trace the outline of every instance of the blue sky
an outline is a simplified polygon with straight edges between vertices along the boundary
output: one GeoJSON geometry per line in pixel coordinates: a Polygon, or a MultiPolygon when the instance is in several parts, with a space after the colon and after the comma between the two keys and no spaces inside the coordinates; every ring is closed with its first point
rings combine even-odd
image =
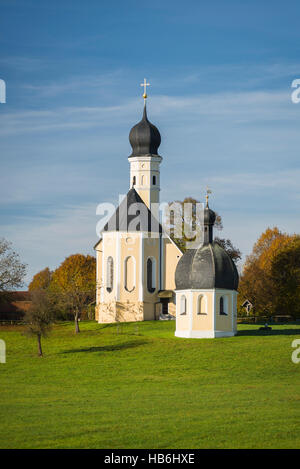
{"type": "Polygon", "coordinates": [[[222,215],[224,227],[221,236],[228,237],[247,255],[256,239],[267,226],[277,225],[284,231],[299,232],[300,172],[300,105],[291,102],[291,80],[300,77],[300,33],[299,24],[300,4],[296,1],[150,1],[66,1],[0,0],[0,78],[6,81],[8,102],[0,105],[0,142],[1,174],[0,189],[1,235],[9,239],[29,267],[27,280],[46,265],[53,269],[70,253],[93,253],[92,247],[96,241],[96,206],[102,202],[114,202],[129,188],[129,165],[126,157],[130,154],[128,135],[131,127],[140,119],[143,105],[140,84],[145,76],[149,81],[148,117],[159,127],[162,137],[160,152],[164,159],[161,166],[162,202],[191,196],[203,200],[206,186],[212,189],[211,205],[222,215]]]}

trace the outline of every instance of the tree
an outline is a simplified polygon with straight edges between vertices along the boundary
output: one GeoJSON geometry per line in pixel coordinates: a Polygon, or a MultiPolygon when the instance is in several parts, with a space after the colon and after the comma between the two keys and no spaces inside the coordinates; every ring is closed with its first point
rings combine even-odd
{"type": "Polygon", "coordinates": [[[274,286],[277,293],[275,297],[276,302],[275,309],[280,313],[284,312],[295,317],[300,317],[300,236],[291,240],[289,244],[285,245],[281,248],[272,262],[271,271],[274,283],[274,286]]]}
{"type": "Polygon", "coordinates": [[[77,254],[67,257],[62,263],[53,273],[50,287],[51,291],[56,292],[59,296],[59,304],[73,313],[75,324],[75,333],[79,333],[79,319],[82,312],[91,304],[95,302],[96,286],[96,262],[95,258],[89,255],[85,256],[81,254],[77,254]]]}
{"type": "Polygon", "coordinates": [[[274,266],[281,251],[291,245],[298,237],[295,235],[290,235],[283,233],[276,227],[272,228],[268,228],[260,237],[255,244],[251,254],[247,256],[240,282],[239,289],[239,302],[242,303],[247,299],[253,304],[255,313],[270,316],[279,312],[283,291],[279,292],[274,272],[274,266]]]}
{"type": "MultiPolygon", "coordinates": [[[[196,239],[196,234],[191,239],[190,234],[202,230],[201,221],[197,212],[197,205],[201,202],[191,197],[187,197],[182,201],[175,201],[168,204],[170,211],[170,215],[165,223],[165,229],[170,235],[170,236],[184,253],[187,250],[187,241],[192,241],[196,239]],[[176,237],[175,223],[179,223],[182,233],[182,237],[176,237]]],[[[241,253],[239,249],[235,248],[229,239],[222,239],[218,237],[215,237],[215,242],[222,246],[235,263],[236,262],[241,259],[241,253]]],[[[222,219],[221,216],[216,213],[215,228],[220,231],[223,229],[222,219]]]]}
{"type": "Polygon", "coordinates": [[[214,241],[217,243],[228,253],[232,260],[236,263],[240,260],[242,256],[241,252],[238,248],[234,247],[231,241],[232,240],[220,238],[215,236],[214,241]]]}
{"type": "MultiPolygon", "coordinates": [[[[183,252],[185,252],[187,248],[187,242],[194,241],[197,237],[193,233],[202,231],[201,221],[197,212],[197,205],[201,202],[191,197],[187,197],[182,201],[177,201],[169,202],[168,206],[170,211],[169,215],[165,221],[164,226],[165,230],[170,234],[170,236],[183,252]],[[176,229],[180,229],[180,237],[176,237],[176,229]]],[[[216,220],[215,225],[217,229],[222,230],[222,221],[220,216],[216,213],[216,220]]]]}
{"type": "Polygon", "coordinates": [[[0,241],[0,291],[4,292],[15,289],[23,285],[23,280],[26,274],[26,264],[21,263],[19,256],[16,252],[12,250],[12,244],[3,238],[0,241]]]}
{"type": "Polygon", "coordinates": [[[38,356],[43,356],[42,350],[41,339],[43,337],[47,337],[48,334],[54,321],[54,316],[53,303],[49,295],[49,293],[44,290],[39,290],[35,289],[31,294],[31,304],[28,310],[25,315],[24,320],[26,324],[26,331],[27,335],[36,337],[38,345],[38,356]]]}
{"type": "Polygon", "coordinates": [[[32,280],[29,285],[28,289],[29,291],[40,290],[46,290],[49,288],[51,281],[52,274],[49,268],[47,267],[36,274],[35,274],[32,280]]]}

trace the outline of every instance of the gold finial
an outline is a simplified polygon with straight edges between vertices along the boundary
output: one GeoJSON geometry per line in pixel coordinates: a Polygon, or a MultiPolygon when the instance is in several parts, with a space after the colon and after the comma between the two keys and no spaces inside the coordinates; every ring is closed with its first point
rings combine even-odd
{"type": "Polygon", "coordinates": [[[144,78],[144,82],[143,83],[142,82],[140,86],[144,87],[144,90],[143,97],[145,101],[147,97],[147,88],[145,87],[150,86],[149,82],[148,84],[146,78],[144,78]]]}
{"type": "Polygon", "coordinates": [[[207,185],[206,190],[206,207],[208,207],[209,194],[213,193],[212,192],[207,185]]]}

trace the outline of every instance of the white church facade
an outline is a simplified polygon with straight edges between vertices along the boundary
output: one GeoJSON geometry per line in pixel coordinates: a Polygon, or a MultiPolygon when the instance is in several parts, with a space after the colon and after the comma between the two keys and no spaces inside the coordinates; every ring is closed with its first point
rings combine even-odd
{"type": "Polygon", "coordinates": [[[184,254],[179,247],[164,231],[159,221],[158,212],[160,188],[160,165],[163,159],[158,153],[161,138],[158,129],[148,120],[146,106],[146,93],[144,93],[144,108],[142,120],[131,129],[129,138],[133,153],[128,157],[130,168],[130,180],[129,191],[103,229],[99,240],[95,246],[97,267],[96,320],[101,323],[153,320],[176,317],[176,337],[214,337],[235,335],[236,331],[236,295],[238,276],[235,265],[224,249],[213,241],[213,226],[216,214],[207,205],[204,211],[204,243],[197,249],[188,249],[184,254]]]}

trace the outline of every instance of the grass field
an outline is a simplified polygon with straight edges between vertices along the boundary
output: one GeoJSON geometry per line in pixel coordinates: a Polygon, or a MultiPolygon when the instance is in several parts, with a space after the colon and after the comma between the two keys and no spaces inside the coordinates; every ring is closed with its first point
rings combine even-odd
{"type": "Polygon", "coordinates": [[[36,357],[36,341],[23,336],[21,326],[0,327],[0,338],[7,342],[7,364],[0,364],[0,448],[274,448],[300,448],[300,364],[291,362],[292,340],[300,337],[300,325],[275,326],[270,334],[258,333],[258,325],[241,325],[238,337],[219,339],[180,339],[174,337],[174,322],[148,322],[136,324],[102,325],[92,322],[83,322],[79,337],[73,334],[73,324],[63,323],[55,326],[50,337],[43,342],[44,358],[36,357]]]}

